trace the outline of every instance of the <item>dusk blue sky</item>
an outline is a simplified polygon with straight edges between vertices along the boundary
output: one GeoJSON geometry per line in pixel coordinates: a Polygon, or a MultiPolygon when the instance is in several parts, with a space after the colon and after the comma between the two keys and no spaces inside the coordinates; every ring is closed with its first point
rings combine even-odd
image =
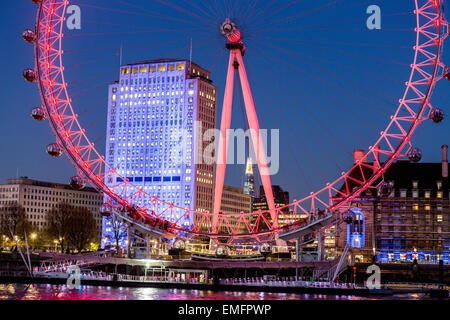
{"type": "MultiPolygon", "coordinates": [[[[108,83],[117,79],[119,72],[118,48],[123,45],[123,63],[163,57],[189,58],[190,38],[193,42],[193,61],[212,71],[212,78],[219,91],[219,120],[224,91],[227,56],[224,40],[218,32],[219,24],[229,15],[242,28],[247,49],[246,61],[261,128],[280,129],[280,172],[271,180],[291,192],[291,198],[299,198],[333,180],[352,165],[352,149],[366,149],[373,144],[396,108],[409,75],[413,54],[415,18],[413,0],[336,0],[297,1],[293,0],[240,1],[228,0],[157,0],[84,0],[71,2],[82,8],[82,30],[65,31],[64,43],[66,74],[70,92],[74,95],[73,104],[88,134],[104,154],[108,83]],[[382,11],[382,29],[371,31],[366,28],[367,7],[373,4],[379,5],[382,11]]],[[[2,68],[0,103],[0,184],[17,175],[50,181],[66,182],[76,172],[65,156],[54,160],[45,153],[45,147],[55,140],[47,122],[36,122],[29,115],[32,108],[41,105],[37,86],[24,81],[21,74],[24,68],[33,67],[33,47],[22,40],[21,33],[26,28],[33,28],[37,7],[29,0],[1,1],[0,19],[3,48],[0,52],[2,68]]],[[[428,122],[420,127],[413,139],[413,144],[422,149],[425,162],[441,161],[441,144],[450,144],[450,125],[448,120],[438,125],[428,122]]],[[[442,81],[435,88],[432,104],[447,111],[450,97],[450,83],[442,81]]],[[[233,166],[228,170],[227,183],[241,187],[243,166],[233,166]]],[[[236,94],[232,127],[243,128],[245,123],[238,96],[236,94]]],[[[450,56],[444,52],[444,61],[450,61],[450,56]]]]}

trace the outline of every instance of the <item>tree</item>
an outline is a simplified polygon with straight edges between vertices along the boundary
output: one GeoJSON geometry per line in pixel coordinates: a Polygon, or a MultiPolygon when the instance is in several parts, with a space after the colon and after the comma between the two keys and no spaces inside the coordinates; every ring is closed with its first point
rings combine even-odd
{"type": "Polygon", "coordinates": [[[90,243],[95,240],[96,228],[96,223],[92,213],[89,209],[82,207],[77,207],[64,203],[60,203],[58,206],[49,211],[47,217],[48,227],[46,232],[49,239],[54,239],[58,242],[62,252],[69,252],[73,249],[75,249],[79,252],[89,247],[90,243]]]}
{"type": "Polygon", "coordinates": [[[66,241],[70,228],[70,220],[74,207],[66,203],[59,203],[58,205],[50,210],[47,215],[47,228],[46,233],[49,239],[56,239],[60,246],[62,252],[64,253],[66,249],[66,241]]]}
{"type": "Polygon", "coordinates": [[[119,253],[120,245],[120,244],[127,236],[127,228],[123,222],[114,214],[110,215],[107,219],[106,217],[106,222],[107,226],[111,228],[111,235],[110,240],[115,243],[115,247],[117,255],[119,253]]]}
{"type": "Polygon", "coordinates": [[[17,204],[14,204],[7,207],[1,208],[0,215],[0,234],[4,235],[9,238],[10,237],[24,237],[25,232],[30,233],[31,227],[26,215],[25,210],[22,206],[17,204]]]}
{"type": "Polygon", "coordinates": [[[79,252],[90,247],[90,244],[96,240],[96,222],[94,218],[93,213],[87,208],[82,207],[80,208],[74,208],[74,209],[70,218],[69,231],[67,235],[67,239],[70,246],[74,248],[79,252]]]}

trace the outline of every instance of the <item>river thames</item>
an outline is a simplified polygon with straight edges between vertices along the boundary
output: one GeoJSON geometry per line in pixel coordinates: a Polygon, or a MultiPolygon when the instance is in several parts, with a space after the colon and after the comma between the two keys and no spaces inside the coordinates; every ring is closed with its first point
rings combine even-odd
{"type": "Polygon", "coordinates": [[[78,290],[71,290],[65,285],[37,284],[0,284],[0,300],[345,300],[376,300],[380,299],[387,300],[429,300],[428,296],[423,294],[410,294],[398,295],[387,297],[367,297],[306,294],[291,294],[259,292],[216,292],[204,290],[169,289],[151,288],[102,287],[90,286],[83,286],[78,290]]]}

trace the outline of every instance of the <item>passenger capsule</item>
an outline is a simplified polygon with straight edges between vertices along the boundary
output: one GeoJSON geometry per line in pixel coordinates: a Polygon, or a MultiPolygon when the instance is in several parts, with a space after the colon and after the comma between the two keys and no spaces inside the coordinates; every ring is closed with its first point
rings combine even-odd
{"type": "Polygon", "coordinates": [[[42,121],[46,119],[46,117],[44,109],[41,107],[37,107],[32,110],[31,115],[32,118],[38,121],[42,121]]]}
{"type": "Polygon", "coordinates": [[[260,248],[259,250],[261,254],[271,254],[272,252],[272,248],[270,244],[266,243],[264,243],[260,248]]]}
{"type": "Polygon", "coordinates": [[[75,176],[71,178],[70,183],[71,187],[76,190],[80,190],[84,189],[86,185],[86,181],[81,177],[79,176],[75,176]]]}
{"type": "Polygon", "coordinates": [[[378,191],[379,195],[384,197],[390,195],[392,192],[392,187],[390,183],[384,182],[379,186],[378,191]]]}
{"type": "Polygon", "coordinates": [[[173,245],[173,249],[181,250],[185,250],[186,248],[186,244],[183,240],[179,239],[175,241],[173,245]]]}
{"type": "Polygon", "coordinates": [[[42,0],[31,0],[32,2],[38,5],[42,3],[42,0]]]}
{"type": "Polygon", "coordinates": [[[63,151],[62,147],[59,144],[55,143],[56,144],[51,144],[47,146],[47,152],[50,156],[54,157],[58,157],[62,155],[63,151]]]}
{"type": "Polygon", "coordinates": [[[27,42],[30,43],[35,43],[36,39],[36,33],[33,31],[29,29],[26,29],[22,34],[23,39],[27,42]]]}
{"type": "Polygon", "coordinates": [[[24,79],[32,83],[36,81],[37,79],[37,73],[32,69],[27,69],[23,71],[23,75],[24,79]]]}
{"type": "Polygon", "coordinates": [[[410,161],[413,162],[419,162],[422,158],[422,153],[420,149],[416,148],[412,148],[408,153],[407,155],[410,161]]]}
{"type": "Polygon", "coordinates": [[[441,109],[435,108],[431,111],[429,118],[435,123],[441,123],[444,119],[444,113],[441,109]]]}
{"type": "Polygon", "coordinates": [[[108,203],[104,203],[100,208],[100,212],[103,217],[110,217],[112,213],[111,207],[108,203]]]}
{"type": "Polygon", "coordinates": [[[448,67],[445,67],[443,76],[445,79],[450,81],[450,66],[446,66],[448,67]]]}
{"type": "Polygon", "coordinates": [[[219,256],[227,256],[229,252],[229,251],[228,247],[224,246],[219,246],[216,250],[216,255],[219,256]]]}

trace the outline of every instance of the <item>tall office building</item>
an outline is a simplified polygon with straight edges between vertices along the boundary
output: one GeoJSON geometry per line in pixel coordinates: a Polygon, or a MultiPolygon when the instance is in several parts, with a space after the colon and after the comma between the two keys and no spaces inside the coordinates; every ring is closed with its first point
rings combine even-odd
{"type": "Polygon", "coordinates": [[[203,157],[203,151],[210,142],[203,139],[205,132],[216,127],[217,90],[210,78],[210,72],[188,60],[178,59],[159,59],[128,64],[120,67],[120,80],[109,86],[107,130],[106,161],[123,177],[149,194],[174,205],[199,211],[213,211],[214,180],[214,162],[203,157]]]}

